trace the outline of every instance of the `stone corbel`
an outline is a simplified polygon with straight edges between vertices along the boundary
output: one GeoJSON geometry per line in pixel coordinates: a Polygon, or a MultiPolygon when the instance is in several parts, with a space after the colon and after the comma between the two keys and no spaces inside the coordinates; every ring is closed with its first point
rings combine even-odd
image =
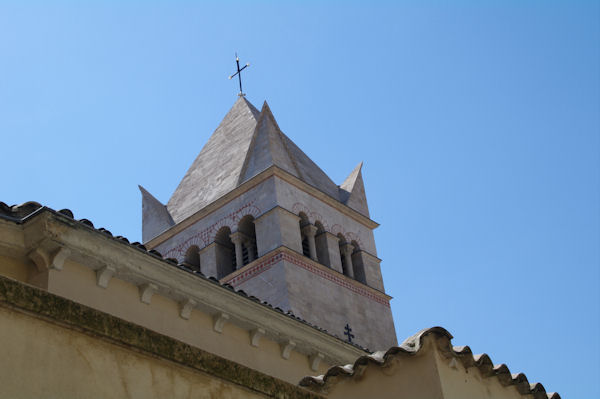
{"type": "Polygon", "coordinates": [[[224,325],[229,319],[229,315],[225,313],[221,312],[219,312],[214,316],[213,321],[214,322],[213,327],[214,331],[219,332],[217,333],[222,333],[224,325]]]}
{"type": "Polygon", "coordinates": [[[287,359],[291,358],[290,357],[291,351],[295,348],[296,344],[293,340],[290,339],[285,342],[281,345],[281,350],[282,348],[281,354],[282,358],[287,359]]]}
{"type": "Polygon", "coordinates": [[[114,275],[116,272],[115,268],[112,267],[107,265],[97,270],[96,273],[97,285],[102,288],[106,289],[110,280],[114,275]]]}
{"type": "Polygon", "coordinates": [[[151,299],[154,294],[158,289],[158,288],[155,284],[151,283],[146,283],[148,284],[144,284],[139,287],[140,297],[141,302],[145,303],[146,304],[150,304],[151,300],[151,299]]]}
{"type": "Polygon", "coordinates": [[[257,328],[255,329],[250,331],[250,335],[251,345],[255,347],[259,346],[260,339],[265,335],[265,330],[261,328],[257,328]]]}
{"type": "Polygon", "coordinates": [[[40,246],[36,248],[29,252],[28,257],[35,263],[37,267],[40,272],[51,269],[59,270],[59,271],[63,269],[64,263],[69,256],[70,256],[71,252],[68,248],[60,247],[56,250],[52,252],[49,251],[40,246]]]}
{"type": "Polygon", "coordinates": [[[309,357],[310,367],[312,371],[318,371],[318,368],[320,363],[324,358],[324,354],[318,352],[309,357]]]}
{"type": "Polygon", "coordinates": [[[186,320],[190,318],[193,308],[197,305],[196,301],[190,298],[188,298],[180,303],[180,317],[186,320]]]}

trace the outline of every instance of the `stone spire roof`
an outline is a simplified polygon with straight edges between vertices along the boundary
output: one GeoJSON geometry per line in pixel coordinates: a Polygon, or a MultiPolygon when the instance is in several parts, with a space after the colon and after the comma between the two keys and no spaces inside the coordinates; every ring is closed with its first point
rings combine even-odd
{"type": "Polygon", "coordinates": [[[178,186],[167,204],[167,209],[176,223],[178,223],[237,187],[240,174],[248,148],[254,132],[259,114],[259,111],[241,95],[214,132],[193,163],[178,186]]]}
{"type": "Polygon", "coordinates": [[[354,209],[366,216],[369,217],[369,213],[362,175],[362,168],[363,164],[361,161],[357,166],[340,186],[340,200],[349,207],[354,209]]]}
{"type": "MultiPolygon", "coordinates": [[[[361,164],[350,176],[340,188],[298,147],[281,131],[266,101],[260,112],[242,95],[226,115],[191,166],[165,207],[175,223],[180,222],[269,167],[276,166],[367,216],[368,212],[360,168],[361,164]]],[[[147,201],[155,206],[154,201],[147,201]]]]}
{"type": "Polygon", "coordinates": [[[246,159],[240,178],[240,184],[271,166],[275,165],[336,199],[339,198],[337,185],[298,147],[281,131],[266,101],[263,105],[246,159]]]}

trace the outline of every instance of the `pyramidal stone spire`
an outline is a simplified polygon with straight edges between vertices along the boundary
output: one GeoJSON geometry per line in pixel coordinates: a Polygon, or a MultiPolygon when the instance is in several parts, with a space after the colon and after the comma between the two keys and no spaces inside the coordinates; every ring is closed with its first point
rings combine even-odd
{"type": "Polygon", "coordinates": [[[241,169],[256,126],[259,111],[241,95],[209,139],[191,166],[168,202],[167,207],[175,222],[178,223],[232,190],[237,186],[241,169]]]}
{"type": "Polygon", "coordinates": [[[240,184],[273,165],[278,167],[329,195],[334,198],[338,199],[338,187],[314,162],[281,131],[266,101],[265,101],[261,110],[251,144],[248,150],[240,178],[240,184]]]}
{"type": "Polygon", "coordinates": [[[339,189],[341,202],[353,209],[368,217],[370,216],[369,213],[364,186],[362,175],[362,171],[363,162],[360,162],[340,186],[339,189]]]}
{"type": "Polygon", "coordinates": [[[240,184],[261,172],[274,165],[299,178],[300,174],[286,147],[285,140],[271,111],[266,101],[265,101],[262,108],[242,170],[240,176],[239,184],[240,184]]]}
{"type": "Polygon", "coordinates": [[[368,215],[360,171],[357,172],[359,176],[343,187],[350,187],[347,194],[341,189],[294,143],[281,131],[266,100],[260,112],[245,97],[240,96],[209,139],[185,175],[166,205],[168,213],[176,224],[197,212],[271,166],[275,166],[323,192],[333,198],[347,204],[362,213],[368,215]],[[340,195],[348,196],[342,199],[340,195]]]}
{"type": "Polygon", "coordinates": [[[142,195],[142,240],[145,242],[156,236],[175,224],[165,205],[164,205],[159,201],[142,186],[138,185],[139,188],[142,195]]]}

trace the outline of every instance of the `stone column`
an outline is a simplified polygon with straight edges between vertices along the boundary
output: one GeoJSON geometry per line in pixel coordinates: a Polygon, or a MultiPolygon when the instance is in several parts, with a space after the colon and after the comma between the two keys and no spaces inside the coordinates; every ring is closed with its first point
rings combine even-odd
{"type": "Polygon", "coordinates": [[[340,273],[343,273],[341,262],[340,250],[338,237],[328,232],[324,232],[316,236],[315,240],[318,244],[317,248],[318,250],[317,255],[320,263],[321,263],[340,273]]]}
{"type": "Polygon", "coordinates": [[[256,259],[255,258],[254,247],[254,243],[252,239],[248,238],[244,241],[244,245],[246,246],[248,254],[248,263],[249,263],[256,259]]]}
{"type": "Polygon", "coordinates": [[[240,232],[235,232],[230,235],[231,240],[234,244],[235,248],[236,262],[236,269],[243,267],[243,257],[242,242],[245,241],[245,236],[240,232]]]}
{"type": "Polygon", "coordinates": [[[309,246],[309,250],[310,258],[315,261],[318,261],[317,256],[315,240],[315,236],[317,231],[317,227],[313,225],[307,224],[309,225],[305,225],[302,229],[302,233],[307,237],[309,246]]]}
{"type": "Polygon", "coordinates": [[[346,275],[349,277],[354,278],[353,266],[352,261],[352,253],[354,249],[354,247],[350,244],[343,244],[340,248],[343,256],[344,256],[346,267],[346,275]]]}

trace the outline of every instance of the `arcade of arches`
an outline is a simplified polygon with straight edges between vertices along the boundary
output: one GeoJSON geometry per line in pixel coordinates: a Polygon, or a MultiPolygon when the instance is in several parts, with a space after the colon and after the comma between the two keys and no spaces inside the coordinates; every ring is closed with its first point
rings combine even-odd
{"type": "MultiPolygon", "coordinates": [[[[311,224],[305,213],[299,212],[299,227],[300,231],[302,254],[314,261],[322,264],[366,285],[365,267],[360,253],[361,249],[356,241],[347,242],[346,238],[341,233],[336,236],[326,231],[320,221],[311,224]]],[[[218,230],[215,236],[216,278],[221,279],[258,258],[256,231],[253,216],[247,215],[240,220],[236,231],[232,233],[230,228],[225,226],[218,230]]],[[[184,260],[185,265],[195,271],[202,271],[202,266],[200,260],[200,249],[195,244],[187,249],[184,260]]]]}

